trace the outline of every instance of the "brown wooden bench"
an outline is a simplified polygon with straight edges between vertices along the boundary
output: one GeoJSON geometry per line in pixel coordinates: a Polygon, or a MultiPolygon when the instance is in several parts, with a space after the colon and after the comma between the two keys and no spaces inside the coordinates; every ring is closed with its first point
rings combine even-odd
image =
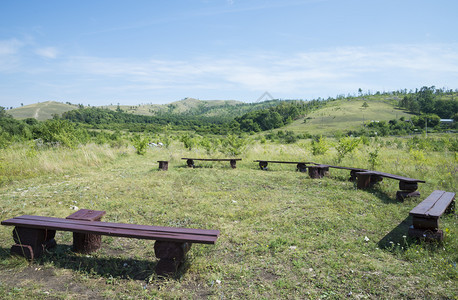
{"type": "Polygon", "coordinates": [[[366,189],[370,187],[376,183],[381,181],[385,178],[389,178],[399,180],[399,190],[396,194],[396,200],[402,201],[408,197],[417,197],[421,194],[417,191],[418,187],[418,183],[425,183],[425,181],[387,173],[376,171],[367,171],[357,172],[355,173],[357,177],[357,189],[366,189]]]}
{"type": "Polygon", "coordinates": [[[236,167],[236,161],[240,161],[243,159],[237,158],[226,159],[208,158],[183,158],[181,159],[186,160],[187,166],[191,168],[193,168],[195,167],[194,162],[195,160],[204,161],[229,161],[232,168],[235,169],[236,167]]]}
{"type": "Polygon", "coordinates": [[[434,240],[443,241],[443,231],[439,229],[439,219],[445,212],[450,211],[454,203],[455,197],[455,193],[438,190],[435,190],[423,201],[410,211],[409,215],[412,216],[412,225],[409,229],[408,234],[413,237],[422,238],[429,240],[434,240]]]}
{"type": "Polygon", "coordinates": [[[299,162],[287,161],[283,161],[263,160],[254,160],[254,162],[258,162],[261,170],[267,170],[268,163],[272,163],[289,164],[296,164],[296,169],[301,172],[306,172],[307,170],[307,164],[316,164],[312,162],[299,162]]]}
{"type": "Polygon", "coordinates": [[[324,173],[324,171],[329,171],[329,168],[334,168],[339,169],[350,170],[350,176],[349,180],[351,181],[355,181],[357,178],[356,174],[357,172],[361,172],[368,171],[368,170],[360,168],[348,167],[342,166],[338,166],[325,164],[321,164],[316,166],[319,172],[324,173]]]}
{"type": "Polygon", "coordinates": [[[168,163],[170,162],[166,161],[157,161],[159,164],[159,170],[167,171],[168,169],[168,163]]]}
{"type": "Polygon", "coordinates": [[[156,257],[160,259],[156,267],[156,274],[165,275],[175,272],[184,259],[192,243],[215,244],[220,232],[216,230],[211,230],[184,228],[178,228],[143,225],[103,222],[99,221],[105,212],[83,209],[71,215],[65,219],[59,218],[25,215],[2,221],[1,225],[15,226],[13,233],[13,238],[16,244],[12,246],[11,253],[20,255],[32,259],[39,257],[45,249],[51,248],[57,244],[54,239],[56,231],[69,231],[74,233],[73,250],[77,252],[88,253],[95,251],[100,248],[102,235],[142,239],[155,240],[154,249],[156,257]]]}

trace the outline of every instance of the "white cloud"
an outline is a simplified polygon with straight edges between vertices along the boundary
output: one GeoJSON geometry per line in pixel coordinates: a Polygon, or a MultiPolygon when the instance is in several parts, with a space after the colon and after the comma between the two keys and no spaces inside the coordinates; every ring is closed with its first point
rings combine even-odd
{"type": "Polygon", "coordinates": [[[35,52],[36,54],[45,58],[54,59],[56,58],[58,54],[58,50],[54,47],[45,47],[43,48],[39,48],[35,50],[35,52]]]}
{"type": "Polygon", "coordinates": [[[11,39],[7,40],[0,40],[0,56],[4,56],[9,55],[16,54],[23,45],[23,42],[20,41],[16,39],[11,39]]]}

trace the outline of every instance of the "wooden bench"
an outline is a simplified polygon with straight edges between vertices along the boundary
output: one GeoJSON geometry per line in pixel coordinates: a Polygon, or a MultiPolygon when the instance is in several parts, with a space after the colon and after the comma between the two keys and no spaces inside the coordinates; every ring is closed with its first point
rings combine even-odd
{"type": "Polygon", "coordinates": [[[25,215],[2,221],[1,225],[15,226],[13,233],[13,238],[16,244],[11,247],[11,253],[20,255],[30,259],[38,258],[46,248],[51,248],[57,244],[54,239],[56,231],[69,231],[74,233],[73,250],[77,252],[88,253],[98,250],[101,244],[101,235],[115,236],[120,237],[155,240],[154,249],[156,257],[160,259],[156,267],[156,273],[161,276],[175,272],[184,259],[192,243],[215,244],[220,232],[216,230],[211,230],[184,228],[178,228],[105,222],[98,221],[105,212],[83,209],[71,215],[65,219],[59,218],[25,215]]]}
{"type": "MultiPolygon", "coordinates": [[[[368,170],[360,168],[348,167],[331,165],[325,164],[320,164],[322,165],[317,165],[317,167],[325,170],[327,168],[328,171],[330,167],[331,168],[334,168],[339,169],[350,170],[350,176],[349,181],[355,181],[357,178],[356,174],[357,172],[361,172],[368,171],[368,170]]],[[[322,171],[321,171],[322,173],[324,172],[322,171]]]]}
{"type": "Polygon", "coordinates": [[[191,168],[193,168],[195,167],[194,162],[195,160],[204,161],[229,161],[232,168],[235,169],[236,167],[236,161],[240,161],[243,159],[237,158],[225,159],[207,158],[183,158],[181,159],[186,160],[187,166],[191,168]]]}
{"type": "Polygon", "coordinates": [[[272,163],[291,164],[296,164],[296,169],[301,172],[306,172],[307,170],[307,164],[315,164],[312,162],[300,162],[284,161],[280,161],[260,160],[254,160],[254,162],[258,162],[261,170],[267,170],[268,163],[272,163]]]}
{"type": "Polygon", "coordinates": [[[421,194],[417,191],[418,187],[418,183],[425,183],[425,181],[387,173],[375,171],[369,171],[364,171],[355,173],[357,177],[357,189],[366,189],[370,187],[376,183],[381,181],[385,178],[389,178],[399,180],[399,190],[396,194],[396,200],[402,201],[408,197],[417,197],[421,194]]]}
{"type": "Polygon", "coordinates": [[[443,241],[443,231],[439,229],[439,219],[443,214],[451,209],[454,203],[455,197],[455,193],[438,190],[435,190],[423,201],[410,211],[409,215],[412,216],[412,225],[409,229],[408,234],[413,237],[422,238],[429,240],[434,240],[443,241]]]}
{"type": "Polygon", "coordinates": [[[168,169],[168,161],[157,161],[159,164],[159,170],[167,171],[168,169]]]}

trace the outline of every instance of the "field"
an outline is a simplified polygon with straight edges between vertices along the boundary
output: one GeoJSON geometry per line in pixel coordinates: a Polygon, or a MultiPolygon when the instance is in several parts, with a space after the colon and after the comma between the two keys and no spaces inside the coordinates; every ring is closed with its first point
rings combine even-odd
{"type": "Polygon", "coordinates": [[[225,157],[220,153],[210,153],[198,147],[188,151],[177,139],[167,148],[149,148],[145,155],[137,155],[132,147],[111,148],[105,145],[85,145],[74,149],[54,148],[39,150],[30,145],[17,144],[0,152],[0,198],[1,220],[24,214],[31,214],[64,218],[79,208],[106,210],[104,221],[211,229],[219,229],[222,234],[215,245],[193,245],[184,266],[172,278],[159,278],[154,274],[155,258],[153,249],[154,241],[103,237],[102,249],[90,256],[71,253],[72,234],[59,232],[56,237],[58,246],[34,262],[10,256],[9,249],[13,243],[10,227],[0,226],[0,299],[152,299],[159,298],[262,299],[281,298],[306,299],[326,298],[415,299],[458,299],[458,227],[454,213],[441,218],[441,225],[447,234],[442,244],[417,242],[406,237],[408,227],[411,223],[408,212],[434,190],[439,189],[455,192],[458,175],[458,160],[455,152],[448,150],[446,144],[457,136],[435,136],[440,149],[426,146],[409,147],[408,138],[369,139],[341,159],[340,165],[368,168],[373,164],[377,170],[427,180],[418,188],[422,196],[401,202],[395,200],[398,181],[386,179],[369,190],[357,190],[354,183],[348,181],[348,171],[331,169],[330,175],[322,179],[310,179],[307,174],[294,171],[295,165],[270,164],[268,171],[260,171],[254,159],[304,160],[336,164],[337,141],[329,139],[327,153],[313,156],[311,140],[301,140],[294,144],[285,145],[251,140],[240,156],[243,160],[237,163],[237,169],[231,169],[228,163],[196,162],[197,168],[187,169],[181,157],[225,157]],[[168,172],[158,171],[157,160],[170,160],[168,172]],[[380,150],[373,161],[369,159],[376,149],[380,150]]]}

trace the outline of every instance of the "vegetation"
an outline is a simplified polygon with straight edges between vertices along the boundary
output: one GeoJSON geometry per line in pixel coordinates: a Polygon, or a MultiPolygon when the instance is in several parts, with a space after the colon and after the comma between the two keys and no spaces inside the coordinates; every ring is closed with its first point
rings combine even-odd
{"type": "MultiPolygon", "coordinates": [[[[147,147],[144,155],[138,155],[133,147],[89,143],[73,148],[56,145],[41,147],[25,142],[15,142],[0,150],[0,204],[2,220],[24,214],[65,217],[80,207],[107,211],[104,221],[216,229],[222,232],[216,245],[193,245],[183,268],[173,277],[168,279],[158,278],[153,271],[157,260],[154,256],[153,241],[103,237],[103,248],[90,256],[71,253],[72,233],[58,232],[57,238],[58,246],[33,262],[10,256],[9,249],[13,242],[10,227],[0,226],[0,297],[4,299],[31,298],[108,298],[112,299],[195,298],[339,298],[347,297],[370,298],[457,298],[458,290],[454,283],[458,278],[457,262],[458,232],[456,217],[452,214],[441,218],[441,227],[447,232],[443,244],[429,244],[409,239],[406,235],[410,221],[407,213],[436,188],[456,192],[458,161],[456,155],[457,136],[436,134],[411,138],[356,138],[357,146],[341,158],[341,165],[371,168],[374,149],[379,149],[376,160],[381,161],[379,170],[426,180],[420,187],[421,197],[408,199],[402,203],[396,202],[397,181],[386,179],[368,191],[356,190],[345,170],[332,170],[329,176],[322,179],[311,179],[305,174],[293,171],[292,165],[271,165],[268,172],[259,170],[253,159],[312,160],[332,164],[339,156],[338,146],[344,141],[326,137],[327,151],[314,157],[311,139],[302,139],[290,144],[258,140],[247,136],[240,155],[243,159],[234,171],[228,165],[215,162],[202,162],[199,169],[187,169],[180,157],[193,156],[205,157],[208,152],[203,136],[192,136],[196,143],[189,151],[176,135],[168,147],[147,147]],[[157,171],[156,160],[169,160],[169,172],[157,171]]],[[[223,146],[211,156],[225,156],[223,146]]]]}

